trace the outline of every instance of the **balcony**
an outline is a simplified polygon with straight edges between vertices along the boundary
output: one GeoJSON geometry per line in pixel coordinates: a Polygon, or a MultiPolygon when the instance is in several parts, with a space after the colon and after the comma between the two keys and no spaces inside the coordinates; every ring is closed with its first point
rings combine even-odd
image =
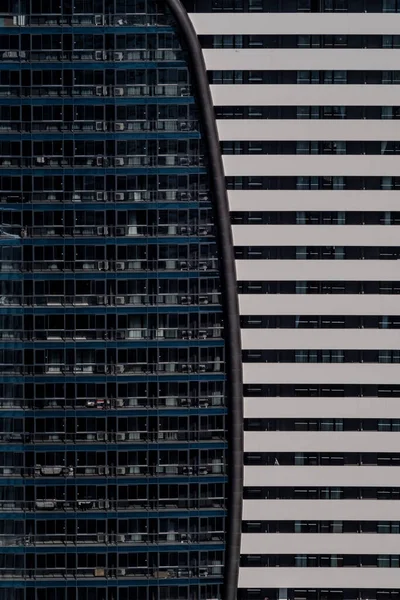
{"type": "Polygon", "coordinates": [[[12,50],[0,51],[0,62],[38,62],[42,63],[51,62],[103,62],[107,63],[124,62],[140,62],[144,61],[151,62],[176,61],[183,61],[185,57],[184,52],[179,49],[165,49],[151,50],[145,49],[116,51],[110,50],[106,51],[102,50],[98,50],[94,49],[87,49],[68,51],[54,49],[37,51],[26,51],[12,50]]]}
{"type": "Polygon", "coordinates": [[[167,26],[171,24],[170,19],[163,13],[145,14],[127,13],[122,15],[88,14],[77,14],[72,16],[56,14],[36,14],[26,15],[20,14],[10,17],[8,13],[4,16],[0,16],[0,26],[9,28],[25,26],[30,27],[97,27],[102,27],[109,26],[113,27],[134,26],[167,26]]]}
{"type": "Polygon", "coordinates": [[[77,223],[72,227],[57,225],[20,227],[10,228],[6,231],[0,227],[0,237],[33,238],[37,238],[94,237],[173,237],[207,237],[212,235],[214,227],[212,223],[204,223],[188,225],[173,223],[154,225],[140,225],[135,224],[119,226],[112,226],[106,225],[102,226],[94,225],[89,225],[77,223]]]}
{"type": "Polygon", "coordinates": [[[48,97],[156,97],[188,97],[194,94],[190,85],[173,84],[157,85],[152,86],[144,85],[121,86],[89,85],[78,84],[72,87],[59,85],[55,86],[51,85],[46,85],[39,87],[22,87],[0,86],[0,97],[9,97],[14,98],[23,97],[27,98],[48,97]]]}
{"type": "Polygon", "coordinates": [[[184,509],[217,509],[224,510],[225,506],[223,497],[207,497],[193,498],[161,498],[158,500],[152,500],[144,498],[134,498],[125,500],[91,499],[68,502],[63,499],[39,499],[35,501],[3,500],[0,501],[0,512],[58,512],[65,513],[98,512],[106,510],[107,512],[126,511],[130,510],[147,512],[154,511],[157,517],[159,511],[181,510],[184,509]]]}
{"type": "Polygon", "coordinates": [[[202,272],[209,272],[218,271],[218,259],[214,258],[195,260],[166,259],[154,260],[139,259],[135,260],[116,260],[118,261],[82,259],[78,259],[73,262],[55,259],[44,261],[38,261],[21,263],[8,261],[4,260],[0,267],[0,271],[7,272],[78,272],[94,272],[101,271],[120,272],[124,271],[143,272],[171,271],[202,272]]]}
{"type": "Polygon", "coordinates": [[[37,547],[53,547],[61,546],[65,547],[72,546],[98,546],[96,547],[112,546],[148,545],[173,544],[195,544],[210,543],[219,544],[223,542],[225,534],[223,531],[204,532],[200,533],[196,532],[174,531],[171,530],[165,533],[156,533],[150,534],[146,532],[137,532],[116,534],[98,533],[93,534],[89,533],[71,534],[30,534],[24,535],[4,534],[0,535],[0,547],[24,547],[28,548],[37,547]]]}
{"type": "Polygon", "coordinates": [[[2,156],[0,159],[0,168],[36,168],[47,169],[72,168],[76,169],[83,168],[115,168],[164,167],[201,167],[205,165],[204,156],[195,154],[169,155],[128,155],[112,157],[107,157],[103,155],[96,156],[82,155],[68,156],[55,154],[51,156],[17,157],[13,156],[2,156]]]}
{"type": "Polygon", "coordinates": [[[220,408],[225,406],[225,398],[217,394],[202,398],[196,397],[174,397],[170,396],[166,397],[160,396],[156,398],[143,397],[127,398],[114,398],[110,399],[98,398],[86,398],[66,399],[62,398],[44,401],[44,400],[0,398],[0,409],[7,410],[12,409],[31,410],[35,409],[42,410],[58,410],[62,411],[67,409],[76,410],[82,410],[89,409],[94,411],[128,409],[151,409],[155,410],[177,408],[197,409],[220,408]]]}
{"type": "Polygon", "coordinates": [[[91,579],[96,578],[100,580],[131,579],[178,579],[191,577],[194,578],[222,578],[222,564],[219,565],[211,564],[198,567],[189,568],[175,567],[169,567],[162,570],[155,570],[150,567],[105,568],[101,567],[94,568],[90,567],[81,567],[77,569],[69,569],[62,567],[48,567],[45,569],[38,568],[34,569],[8,568],[0,568],[0,579],[9,580],[42,580],[42,579],[54,581],[56,579],[66,580],[71,580],[91,579]]]}
{"type": "Polygon", "coordinates": [[[36,192],[20,194],[12,191],[6,192],[0,192],[0,204],[11,203],[60,203],[71,202],[75,204],[82,202],[98,202],[102,203],[114,201],[118,203],[133,202],[157,202],[210,203],[210,196],[208,192],[172,190],[162,190],[158,192],[145,191],[141,190],[131,191],[89,191],[78,190],[72,193],[58,191],[46,192],[36,192]]]}
{"type": "Polygon", "coordinates": [[[97,120],[77,120],[73,121],[67,121],[57,120],[34,122],[33,123],[17,121],[0,121],[0,132],[31,133],[55,133],[59,132],[88,133],[97,133],[112,132],[119,133],[132,131],[141,132],[155,132],[159,131],[168,132],[195,132],[199,131],[199,124],[197,120],[119,120],[115,121],[97,120]]]}
{"type": "MultiPolygon", "coordinates": [[[[145,293],[109,295],[100,295],[92,294],[71,296],[67,295],[59,295],[49,294],[45,296],[6,296],[0,297],[0,306],[47,306],[51,307],[62,306],[76,307],[97,306],[152,306],[161,305],[165,306],[176,305],[207,306],[220,305],[220,292],[216,290],[213,292],[201,294],[163,293],[151,295],[145,293]]],[[[15,332],[5,331],[6,337],[10,332],[10,335],[15,332]]]]}
{"type": "Polygon", "coordinates": [[[210,463],[203,463],[196,465],[189,465],[181,463],[171,464],[161,464],[157,466],[150,466],[146,464],[141,464],[114,466],[105,465],[81,466],[45,465],[37,465],[33,467],[7,466],[0,466],[0,477],[19,477],[40,479],[44,478],[49,479],[64,479],[68,477],[87,478],[95,477],[118,478],[132,477],[137,478],[145,477],[196,476],[201,477],[220,476],[225,474],[225,465],[223,462],[213,461],[210,463]]]}
{"type": "Polygon", "coordinates": [[[70,433],[59,432],[53,433],[38,433],[34,434],[22,433],[8,433],[0,434],[0,450],[2,444],[10,444],[17,443],[27,445],[36,444],[52,444],[56,445],[65,444],[91,444],[95,443],[114,444],[134,444],[142,442],[147,444],[150,443],[199,441],[223,441],[225,438],[225,431],[221,429],[217,430],[210,429],[206,431],[200,430],[168,430],[152,432],[144,431],[125,431],[111,432],[101,431],[70,433]]]}
{"type": "MultiPolygon", "coordinates": [[[[103,329],[81,329],[77,330],[57,329],[53,329],[17,332],[10,330],[0,331],[0,339],[11,340],[17,339],[31,341],[72,341],[76,342],[85,341],[97,341],[110,340],[124,341],[147,340],[195,340],[222,339],[222,327],[218,326],[214,327],[210,327],[198,328],[195,326],[189,329],[184,329],[172,327],[161,327],[156,329],[147,327],[139,328],[130,328],[124,329],[120,328],[113,330],[103,329]]],[[[122,298],[117,295],[115,305],[119,306],[124,304],[122,298]]]]}

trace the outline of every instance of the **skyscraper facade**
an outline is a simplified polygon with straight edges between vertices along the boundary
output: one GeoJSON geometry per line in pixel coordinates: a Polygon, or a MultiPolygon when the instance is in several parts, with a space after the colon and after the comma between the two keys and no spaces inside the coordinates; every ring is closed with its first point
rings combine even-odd
{"type": "Polygon", "coordinates": [[[203,48],[221,144],[232,223],[240,309],[244,390],[244,465],[243,510],[238,597],[242,600],[380,600],[400,597],[399,486],[399,345],[398,326],[399,260],[398,210],[400,162],[399,4],[389,0],[190,0],[185,3],[203,48]]]}
{"type": "Polygon", "coordinates": [[[0,317],[1,321],[0,402],[0,600],[400,600],[400,488],[397,484],[400,462],[400,363],[398,294],[400,159],[400,4],[395,0],[77,0],[3,0],[0,9],[0,317]]]}
{"type": "Polygon", "coordinates": [[[224,184],[214,121],[203,123],[202,102],[194,95],[194,86],[209,94],[205,79],[197,83],[190,66],[192,58],[167,3],[150,0],[5,0],[0,6],[0,283],[1,289],[0,432],[0,596],[1,600],[206,600],[222,598],[229,503],[237,494],[227,471],[228,399],[239,389],[240,369],[230,377],[233,365],[226,351],[234,342],[229,323],[238,322],[233,277],[233,254],[226,203],[216,201],[218,187],[224,184]],[[223,220],[224,239],[217,237],[223,220]]]}

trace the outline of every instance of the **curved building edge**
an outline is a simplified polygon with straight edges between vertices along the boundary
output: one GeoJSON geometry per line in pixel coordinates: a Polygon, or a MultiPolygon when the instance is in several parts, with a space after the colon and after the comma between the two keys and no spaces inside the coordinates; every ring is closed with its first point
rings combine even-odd
{"type": "Polygon", "coordinates": [[[200,120],[204,133],[204,141],[207,153],[210,182],[215,214],[217,242],[219,249],[225,325],[224,330],[227,355],[227,387],[229,414],[229,447],[228,528],[226,540],[226,553],[224,574],[224,600],[236,600],[239,570],[243,492],[243,386],[240,323],[233,241],[230,221],[228,200],[225,183],[225,178],[213,105],[203,54],[196,32],[185,8],[180,0],[165,0],[177,26],[188,55],[200,116],[200,120]]]}

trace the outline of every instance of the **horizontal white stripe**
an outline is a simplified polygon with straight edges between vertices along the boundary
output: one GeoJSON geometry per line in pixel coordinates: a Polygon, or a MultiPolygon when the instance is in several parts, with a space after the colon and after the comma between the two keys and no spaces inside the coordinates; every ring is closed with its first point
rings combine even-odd
{"type": "Polygon", "coordinates": [[[300,568],[279,567],[275,568],[239,568],[239,588],[270,588],[321,589],[325,590],[330,588],[343,589],[347,588],[366,589],[395,589],[400,588],[400,569],[392,568],[369,568],[365,567],[355,568],[300,568]]]}
{"type": "MultiPolygon", "coordinates": [[[[308,419],[327,419],[345,418],[376,419],[400,419],[400,405],[399,398],[395,397],[385,398],[377,397],[244,397],[244,418],[291,418],[300,421],[308,419]]],[[[398,387],[400,393],[400,383],[398,387]]]]}
{"type": "Polygon", "coordinates": [[[244,486],[257,487],[304,487],[308,488],[325,487],[375,487],[396,486],[400,476],[400,467],[392,466],[346,466],[244,466],[244,486]]]}
{"type": "Polygon", "coordinates": [[[364,431],[262,431],[245,431],[244,436],[244,451],[254,453],[267,452],[318,453],[339,453],[343,452],[362,453],[375,452],[380,453],[398,453],[400,445],[400,432],[364,431]]]}
{"type": "Polygon", "coordinates": [[[384,260],[290,260],[236,260],[237,279],[245,281],[284,281],[288,280],[299,281],[347,281],[400,281],[400,261],[384,260]]]}
{"type": "Polygon", "coordinates": [[[244,384],[344,384],[375,384],[400,385],[400,364],[342,363],[276,363],[272,364],[264,363],[244,363],[243,368],[244,384]]]}
{"type": "Polygon", "coordinates": [[[239,295],[240,315],[370,315],[400,315],[400,305],[398,295],[370,294],[255,294],[239,295]]]}
{"type": "Polygon", "coordinates": [[[235,13],[226,11],[221,12],[189,14],[198,35],[205,34],[211,35],[226,34],[256,34],[260,35],[277,34],[292,34],[296,35],[307,34],[354,34],[398,34],[400,27],[400,15],[396,13],[379,14],[373,13],[297,13],[235,13]]]}
{"type": "Polygon", "coordinates": [[[400,62],[400,49],[350,49],[336,48],[332,49],[322,48],[296,48],[262,49],[207,49],[203,50],[207,70],[340,70],[354,71],[365,70],[397,70],[400,62]]]}
{"type": "Polygon", "coordinates": [[[354,120],[336,119],[332,120],[316,119],[300,119],[294,120],[272,119],[223,119],[217,121],[219,136],[221,140],[238,141],[282,141],[286,140],[293,141],[303,140],[308,141],[388,141],[392,140],[396,141],[400,139],[400,120],[366,120],[362,119],[354,120]]]}
{"type": "Polygon", "coordinates": [[[229,190],[228,195],[230,210],[235,211],[329,211],[395,211],[399,210],[398,192],[394,190],[229,190]]]}
{"type": "Polygon", "coordinates": [[[223,162],[226,176],[379,176],[400,176],[400,156],[388,155],[266,155],[224,155],[223,162]]]}
{"type": "Polygon", "coordinates": [[[288,515],[291,520],[329,521],[334,520],[352,521],[373,520],[395,521],[400,520],[400,505],[399,501],[371,500],[366,499],[358,500],[292,500],[281,499],[277,500],[243,500],[243,520],[252,520],[256,521],[267,520],[288,520],[288,515]]]}
{"type": "Polygon", "coordinates": [[[344,106],[393,106],[400,105],[400,85],[326,85],[322,84],[298,85],[263,85],[226,84],[211,86],[212,97],[215,105],[240,106],[261,105],[274,106],[278,105],[289,106],[327,106],[331,105],[344,106]]]}
{"type": "Polygon", "coordinates": [[[400,329],[302,329],[283,329],[242,329],[241,334],[243,349],[326,349],[364,349],[368,350],[381,349],[400,349],[400,329]]]}
{"type": "MultiPolygon", "coordinates": [[[[251,245],[256,246],[397,246],[400,238],[400,226],[370,225],[255,225],[236,225],[232,226],[234,246],[241,246],[251,245]]],[[[400,167],[400,158],[398,161],[400,167]]]]}
{"type": "Polygon", "coordinates": [[[281,555],[294,554],[321,554],[325,555],[330,554],[348,555],[355,554],[400,554],[400,535],[356,533],[280,533],[243,533],[241,539],[241,554],[277,554],[281,555]]]}

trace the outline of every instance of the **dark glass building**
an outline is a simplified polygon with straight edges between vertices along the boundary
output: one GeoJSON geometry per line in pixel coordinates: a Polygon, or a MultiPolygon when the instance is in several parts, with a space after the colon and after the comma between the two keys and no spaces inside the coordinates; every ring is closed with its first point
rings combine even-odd
{"type": "Polygon", "coordinates": [[[223,333],[236,311],[226,310],[230,273],[223,268],[232,246],[217,225],[225,208],[219,188],[221,165],[213,157],[213,123],[207,122],[204,107],[204,73],[194,81],[187,65],[197,56],[164,2],[136,0],[3,0],[0,9],[0,330],[0,512],[0,600],[211,600],[223,598],[227,521],[228,398],[235,392],[229,382],[226,346],[234,341],[223,333]]]}

